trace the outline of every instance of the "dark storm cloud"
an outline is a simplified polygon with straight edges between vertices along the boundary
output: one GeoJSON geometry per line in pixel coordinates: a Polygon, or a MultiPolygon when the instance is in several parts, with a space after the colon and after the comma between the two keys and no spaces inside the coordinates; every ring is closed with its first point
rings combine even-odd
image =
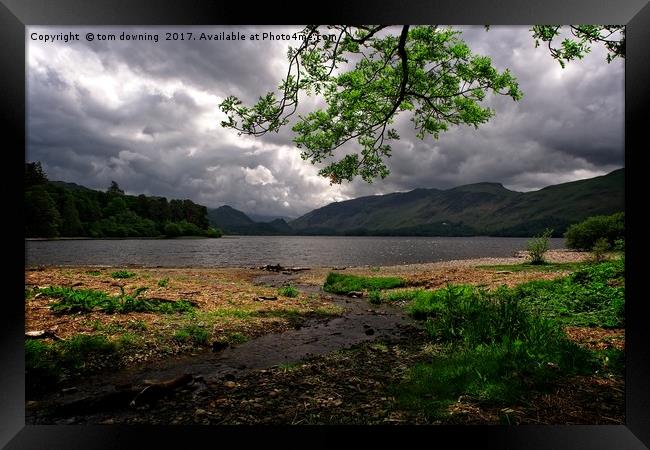
{"type": "MultiPolygon", "coordinates": [[[[499,182],[514,190],[527,190],[602,174],[623,166],[623,62],[606,63],[603,49],[595,48],[584,60],[572,62],[563,71],[543,47],[536,49],[527,27],[493,27],[488,33],[481,27],[463,27],[463,37],[476,53],[489,55],[499,70],[509,68],[518,79],[525,98],[518,103],[504,97],[489,97],[487,102],[496,112],[495,116],[477,130],[471,127],[453,127],[437,139],[415,139],[409,115],[398,116],[396,126],[402,139],[394,142],[389,177],[369,185],[359,180],[344,186],[333,186],[315,174],[320,167],[301,160],[289,126],[261,138],[238,137],[235,131],[221,129],[218,103],[231,93],[249,102],[274,89],[285,74],[287,42],[174,41],[144,42],[83,42],[47,45],[28,41],[28,160],[41,160],[49,177],[103,189],[114,179],[128,192],[190,199],[211,207],[227,204],[251,213],[296,216],[330,202],[353,197],[424,187],[447,188],[462,184],[485,181],[499,182]]],[[[200,33],[238,30],[247,34],[263,31],[260,27],[206,28],[191,27],[180,29],[150,27],[136,29],[140,34],[171,31],[200,33]]],[[[318,98],[302,97],[301,112],[323,105],[318,98]]],[[[101,27],[103,33],[130,31],[135,29],[101,27]]],[[[301,28],[269,27],[277,33],[301,28]]]]}

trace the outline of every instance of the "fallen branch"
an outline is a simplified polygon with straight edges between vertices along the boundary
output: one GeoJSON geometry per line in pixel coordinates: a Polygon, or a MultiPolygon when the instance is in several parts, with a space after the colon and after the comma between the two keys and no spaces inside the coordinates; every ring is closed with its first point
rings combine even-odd
{"type": "Polygon", "coordinates": [[[311,269],[306,267],[284,267],[280,264],[272,265],[268,265],[256,267],[256,269],[269,271],[276,272],[289,272],[289,273],[305,271],[311,269]]]}
{"type": "Polygon", "coordinates": [[[123,388],[115,386],[113,390],[99,394],[99,395],[83,397],[74,401],[56,406],[52,405],[57,409],[59,413],[70,414],[90,413],[94,411],[99,411],[117,408],[124,408],[128,406],[134,407],[141,403],[148,403],[172,392],[177,389],[190,383],[195,378],[190,374],[184,374],[173,379],[162,381],[146,380],[139,386],[130,386],[123,388]]]}
{"type": "Polygon", "coordinates": [[[131,408],[137,406],[138,401],[143,402],[151,401],[160,397],[178,388],[188,384],[193,380],[192,374],[184,374],[173,379],[163,381],[151,380],[146,380],[142,383],[146,385],[145,389],[140,390],[130,403],[131,408]]]}
{"type": "Polygon", "coordinates": [[[42,339],[51,338],[58,341],[63,340],[62,338],[55,334],[55,330],[59,327],[55,326],[49,329],[41,330],[29,331],[25,332],[25,338],[30,339],[42,339]]]}

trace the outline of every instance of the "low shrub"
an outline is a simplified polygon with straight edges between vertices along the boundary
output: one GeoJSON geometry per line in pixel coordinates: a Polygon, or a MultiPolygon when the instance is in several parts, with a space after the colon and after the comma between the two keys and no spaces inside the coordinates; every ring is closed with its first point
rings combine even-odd
{"type": "Polygon", "coordinates": [[[528,242],[527,247],[528,253],[529,251],[530,264],[535,265],[540,265],[546,263],[544,256],[549,249],[549,238],[551,237],[553,230],[547,229],[541,235],[535,236],[532,240],[528,242]]]}
{"type": "Polygon", "coordinates": [[[624,213],[621,212],[607,216],[592,216],[579,223],[570,226],[565,233],[566,246],[572,249],[591,250],[599,239],[605,239],[608,244],[608,249],[614,248],[617,241],[625,239],[625,232],[624,213]]]}

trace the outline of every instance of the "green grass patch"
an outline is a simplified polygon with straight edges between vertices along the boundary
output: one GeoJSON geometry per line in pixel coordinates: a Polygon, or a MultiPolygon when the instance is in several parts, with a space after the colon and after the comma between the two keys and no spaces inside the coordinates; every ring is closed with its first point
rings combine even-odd
{"type": "Polygon", "coordinates": [[[158,287],[167,287],[169,282],[169,278],[167,277],[158,281],[157,284],[158,287]]]}
{"type": "Polygon", "coordinates": [[[381,291],[377,290],[371,290],[368,294],[368,300],[371,304],[375,304],[376,305],[381,304],[383,300],[382,298],[381,291]]]}
{"type": "Polygon", "coordinates": [[[25,358],[26,386],[29,392],[44,392],[50,389],[58,383],[66,379],[89,372],[98,367],[103,367],[115,362],[118,345],[101,335],[90,335],[80,334],[65,340],[55,342],[50,344],[39,340],[26,340],[25,345],[25,358]]]}
{"type": "MultiPolygon", "coordinates": [[[[625,296],[624,263],[622,259],[594,264],[588,264],[568,276],[553,280],[538,280],[524,283],[510,289],[503,287],[498,290],[500,296],[512,297],[512,302],[519,302],[535,314],[545,318],[557,320],[561,325],[584,326],[596,326],[608,328],[623,327],[625,296]]],[[[443,308],[455,305],[462,309],[466,314],[470,314],[479,298],[488,295],[477,288],[467,285],[450,285],[445,288],[434,291],[408,290],[381,293],[381,301],[405,300],[410,302],[407,308],[410,314],[417,319],[423,319],[439,314],[443,308]]]]}
{"type": "Polygon", "coordinates": [[[149,328],[144,320],[129,320],[126,326],[128,329],[136,331],[145,331],[149,328]]]}
{"type": "Polygon", "coordinates": [[[85,272],[88,273],[86,274],[93,276],[99,276],[101,275],[101,271],[97,270],[90,270],[85,272]]]}
{"type": "Polygon", "coordinates": [[[622,259],[587,266],[562,279],[547,281],[534,281],[517,286],[514,291],[521,302],[537,314],[554,319],[563,325],[582,326],[596,326],[608,328],[624,327],[625,323],[624,311],[625,301],[625,265],[622,259]]]}
{"type": "Polygon", "coordinates": [[[278,290],[279,295],[287,297],[294,298],[298,296],[299,295],[299,291],[292,285],[288,285],[280,288],[278,290]]]}
{"type": "Polygon", "coordinates": [[[134,333],[128,332],[124,332],[115,340],[115,344],[119,350],[127,350],[136,348],[140,346],[143,341],[142,337],[134,333]]]}
{"type": "Polygon", "coordinates": [[[442,356],[434,357],[430,363],[420,364],[412,369],[406,382],[397,388],[397,400],[402,406],[419,410],[434,419],[441,419],[447,415],[447,408],[458,400],[461,395],[468,396],[484,405],[508,405],[514,402],[523,401],[531,390],[542,391],[549,388],[561,377],[577,373],[590,374],[598,365],[597,360],[590,352],[575,345],[559,334],[553,333],[554,327],[548,327],[545,336],[548,340],[540,344],[533,341],[521,340],[457,348],[442,356]]]}
{"type": "Polygon", "coordinates": [[[563,332],[563,324],[595,324],[601,327],[611,323],[622,325],[622,314],[624,303],[624,261],[620,260],[586,266],[567,277],[551,281],[537,281],[510,288],[504,286],[492,291],[470,286],[451,286],[435,291],[413,291],[409,311],[416,317],[426,319],[425,326],[433,341],[443,346],[441,354],[433,356],[431,362],[418,365],[411,370],[408,380],[396,388],[396,396],[403,407],[418,409],[432,418],[444,418],[450,405],[463,394],[485,405],[505,405],[524,400],[530,391],[543,391],[561,377],[577,374],[593,374],[597,370],[623,375],[624,353],[617,350],[589,351],[570,341],[563,332]]]}
{"type": "Polygon", "coordinates": [[[282,363],[278,365],[278,369],[282,372],[284,372],[284,373],[293,371],[298,369],[302,366],[298,363],[294,362],[289,362],[291,363],[282,363]]]}
{"type": "Polygon", "coordinates": [[[234,344],[238,344],[245,343],[249,339],[245,334],[238,332],[232,332],[225,335],[224,339],[225,341],[232,345],[234,344]]]}
{"type": "Polygon", "coordinates": [[[327,277],[323,289],[327,292],[338,294],[346,294],[353,291],[369,291],[396,288],[406,286],[406,281],[398,277],[367,277],[352,275],[345,275],[333,272],[330,272],[327,277]]]}
{"type": "Polygon", "coordinates": [[[209,332],[205,328],[194,324],[184,326],[184,327],[176,331],[173,336],[174,340],[185,343],[190,342],[195,345],[200,346],[207,344],[209,337],[209,332]]]}
{"type": "Polygon", "coordinates": [[[111,277],[118,279],[125,279],[135,277],[136,273],[124,270],[119,270],[121,271],[116,271],[111,273],[111,277]]]}
{"type": "Polygon", "coordinates": [[[121,288],[121,294],[112,297],[103,291],[76,289],[65,287],[53,286],[37,290],[44,296],[60,299],[52,304],[51,308],[55,313],[68,314],[79,312],[87,312],[98,310],[108,313],[155,312],[166,314],[190,312],[194,309],[194,305],[186,300],[168,302],[149,300],[140,296],[148,289],[144,287],[135,289],[132,293],[128,294],[121,288]]]}

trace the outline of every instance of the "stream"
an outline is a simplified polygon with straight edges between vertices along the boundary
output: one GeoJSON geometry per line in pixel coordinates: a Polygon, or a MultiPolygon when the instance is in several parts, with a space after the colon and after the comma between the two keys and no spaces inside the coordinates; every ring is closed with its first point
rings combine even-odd
{"type": "MultiPolygon", "coordinates": [[[[325,293],[319,286],[294,284],[303,293],[323,295],[345,310],[342,315],[331,319],[309,319],[300,328],[280,333],[271,333],[238,345],[231,346],[217,352],[206,350],[198,354],[170,358],[142,366],[127,368],[115,373],[97,375],[75,385],[71,393],[56,392],[37,402],[38,408],[27,408],[27,423],[32,423],[43,405],[58,412],[56,415],[64,415],[66,410],[76,413],[84,411],[91,413],[103,409],[126,409],[133,397],[133,391],[124,390],[125,387],[146,386],[145,380],[168,380],[191,375],[191,388],[195,391],[205,390],[207,384],[221,379],[233,380],[252,371],[271,368],[283,364],[295,363],[306,358],[344,349],[356,344],[381,338],[398,338],[417,325],[399,308],[386,304],[372,305],[364,298],[353,298],[325,293]],[[97,399],[110,399],[110,401],[97,401],[97,399]]],[[[253,283],[277,287],[292,281],[297,275],[276,274],[257,277],[253,283]]]]}

